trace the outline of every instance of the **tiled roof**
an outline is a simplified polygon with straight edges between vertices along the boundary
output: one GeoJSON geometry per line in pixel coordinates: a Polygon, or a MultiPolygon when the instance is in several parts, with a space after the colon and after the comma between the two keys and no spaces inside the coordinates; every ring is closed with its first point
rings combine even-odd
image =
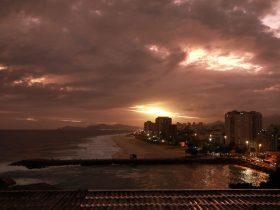
{"type": "Polygon", "coordinates": [[[167,209],[171,210],[182,209],[194,209],[198,210],[205,209],[213,209],[217,210],[230,209],[254,210],[258,209],[273,210],[280,210],[280,190],[131,190],[109,191],[92,191],[12,191],[0,192],[0,209],[3,210],[18,209],[22,210],[37,209],[89,209],[108,209],[120,210],[137,209],[141,210],[148,209],[152,210],[157,209],[167,209]]]}

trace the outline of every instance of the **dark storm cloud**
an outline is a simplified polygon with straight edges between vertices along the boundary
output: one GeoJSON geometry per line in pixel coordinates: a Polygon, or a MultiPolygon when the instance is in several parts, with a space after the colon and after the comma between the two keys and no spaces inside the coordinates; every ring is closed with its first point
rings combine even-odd
{"type": "MultiPolygon", "coordinates": [[[[22,121],[13,121],[13,119],[39,119],[39,121],[78,119],[87,123],[107,121],[139,124],[138,119],[144,120],[140,116],[129,111],[129,107],[139,104],[146,104],[158,102],[169,104],[175,112],[183,112],[190,116],[197,116],[206,121],[221,119],[224,113],[231,109],[254,109],[269,114],[277,113],[274,108],[279,104],[279,75],[280,41],[260,20],[275,9],[277,1],[249,0],[215,0],[211,1],[201,0],[153,0],[149,1],[133,0],[79,0],[1,0],[0,5],[0,115],[6,120],[0,123],[3,128],[6,122],[10,122],[9,126],[21,127],[22,121]],[[246,62],[263,69],[258,72],[244,71],[235,66],[236,70],[222,71],[209,70],[206,63],[182,66],[181,62],[196,48],[203,49],[211,54],[219,50],[219,56],[228,56],[232,54],[242,57],[250,52],[246,62]]],[[[53,123],[52,126],[61,125],[53,123]]]]}

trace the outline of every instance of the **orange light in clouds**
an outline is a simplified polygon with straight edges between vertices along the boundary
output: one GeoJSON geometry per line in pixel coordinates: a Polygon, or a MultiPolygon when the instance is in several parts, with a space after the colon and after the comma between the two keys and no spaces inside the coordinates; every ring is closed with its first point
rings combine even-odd
{"type": "Polygon", "coordinates": [[[187,64],[185,65],[197,62],[203,59],[207,54],[207,52],[205,50],[201,49],[197,49],[190,51],[186,60],[181,63],[183,64],[187,64]]]}
{"type": "Polygon", "coordinates": [[[35,83],[45,83],[46,82],[46,78],[44,77],[40,77],[38,78],[30,78],[29,83],[31,85],[35,83]]]}
{"type": "Polygon", "coordinates": [[[150,105],[138,105],[136,106],[130,107],[130,110],[136,112],[145,114],[155,116],[163,116],[177,118],[197,119],[198,119],[198,117],[186,116],[182,114],[174,112],[172,112],[158,106],[150,105]]]}
{"type": "Polygon", "coordinates": [[[280,38],[280,1],[278,1],[278,3],[274,6],[273,10],[275,10],[269,14],[265,16],[261,19],[262,24],[263,24],[268,27],[268,32],[272,32],[275,37],[280,38]]]}
{"type": "Polygon", "coordinates": [[[6,68],[8,67],[1,65],[0,65],[0,71],[8,69],[6,68]]]}
{"type": "Polygon", "coordinates": [[[38,77],[28,76],[18,80],[16,80],[12,83],[15,85],[26,84],[29,86],[38,85],[55,84],[62,84],[66,81],[68,82],[74,80],[70,77],[57,75],[43,75],[45,76],[38,77]]]}
{"type": "Polygon", "coordinates": [[[20,80],[17,80],[13,82],[15,85],[27,83],[29,85],[27,86],[32,86],[36,84],[46,84],[48,83],[46,78],[44,77],[36,77],[38,78],[31,77],[27,77],[20,80]]]}
{"type": "Polygon", "coordinates": [[[186,51],[188,54],[185,59],[185,60],[180,63],[180,65],[185,66],[187,66],[191,64],[203,66],[206,69],[210,70],[223,71],[227,71],[237,69],[242,69],[251,72],[257,72],[261,70],[263,68],[260,66],[252,63],[249,61],[253,58],[253,54],[249,53],[245,53],[241,55],[232,54],[228,54],[224,55],[220,50],[207,51],[206,49],[201,48],[197,48],[195,49],[190,49],[192,50],[187,49],[186,51]]]}
{"type": "Polygon", "coordinates": [[[169,111],[163,109],[163,108],[151,106],[143,105],[139,105],[137,106],[131,107],[131,109],[132,111],[146,114],[158,116],[165,116],[172,117],[177,113],[173,113],[169,111]]]}
{"type": "Polygon", "coordinates": [[[167,55],[168,57],[170,53],[166,48],[156,45],[150,45],[145,47],[154,55],[163,59],[167,57],[167,55]]]}

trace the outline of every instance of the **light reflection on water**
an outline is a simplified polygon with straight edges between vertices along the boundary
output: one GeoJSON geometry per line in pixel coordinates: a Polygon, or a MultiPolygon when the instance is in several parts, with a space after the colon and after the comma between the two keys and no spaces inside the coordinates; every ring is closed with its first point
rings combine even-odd
{"type": "Polygon", "coordinates": [[[66,141],[55,141],[35,143],[23,144],[16,141],[12,142],[2,142],[0,149],[1,158],[0,165],[0,177],[9,177],[16,180],[17,184],[29,184],[42,182],[57,186],[62,189],[156,189],[181,189],[185,188],[200,189],[223,189],[228,188],[229,183],[251,183],[258,186],[262,181],[266,181],[269,175],[252,169],[231,165],[207,165],[203,164],[181,165],[136,166],[136,167],[116,165],[112,166],[105,166],[85,167],[75,166],[53,167],[42,169],[35,169],[29,170],[23,167],[11,166],[6,166],[11,162],[26,158],[61,158],[65,159],[78,158],[108,158],[118,151],[119,149],[111,139],[112,135],[100,136],[84,140],[72,142],[66,141]],[[7,149],[12,148],[12,150],[7,149]]]}
{"type": "Polygon", "coordinates": [[[15,179],[19,183],[29,184],[34,183],[43,182],[54,185],[62,189],[182,189],[186,188],[197,189],[224,189],[228,188],[229,183],[248,182],[258,186],[262,181],[266,181],[268,176],[267,174],[250,169],[232,165],[213,165],[197,164],[195,165],[176,165],[138,166],[134,167],[121,165],[107,166],[82,167],[78,166],[53,167],[42,169],[38,169],[14,171],[11,171],[1,174],[15,179]]]}
{"type": "Polygon", "coordinates": [[[266,182],[268,178],[268,174],[245,167],[238,166],[236,165],[230,165],[229,167],[230,171],[229,176],[230,174],[230,182],[233,183],[250,183],[255,186],[259,186],[261,182],[266,182]]]}

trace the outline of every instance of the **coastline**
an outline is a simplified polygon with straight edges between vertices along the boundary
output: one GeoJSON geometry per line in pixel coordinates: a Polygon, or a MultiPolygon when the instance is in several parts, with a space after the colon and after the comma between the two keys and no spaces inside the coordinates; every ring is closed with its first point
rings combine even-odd
{"type": "MultiPolygon", "coordinates": [[[[147,180],[144,186],[149,186],[151,180],[145,176],[152,172],[155,177],[169,177],[169,173],[165,174],[165,169],[162,171],[163,165],[169,165],[168,169],[176,168],[180,169],[182,175],[177,175],[185,177],[184,172],[187,168],[192,168],[192,173],[188,175],[191,180],[193,171],[201,171],[195,177],[209,172],[215,170],[219,171],[224,169],[223,165],[228,163],[235,165],[235,162],[226,162],[234,160],[204,160],[188,158],[185,158],[185,152],[183,148],[166,145],[151,144],[128,136],[124,134],[119,134],[103,139],[99,139],[104,143],[108,142],[108,144],[101,145],[106,147],[106,159],[48,159],[24,160],[11,164],[17,166],[24,166],[28,169],[41,169],[54,166],[67,166],[74,167],[68,172],[64,172],[63,179],[68,178],[74,180],[70,185],[67,180],[67,185],[60,180],[59,182],[54,178],[50,178],[54,180],[46,183],[50,185],[53,185],[59,189],[64,189],[64,187],[73,186],[76,188],[80,188],[75,177],[77,173],[83,173],[83,177],[87,175],[89,180],[102,174],[102,176],[110,175],[107,177],[112,177],[115,173],[119,175],[113,179],[118,179],[123,183],[127,183],[127,181],[122,182],[124,178],[131,182],[132,177],[139,181],[138,186],[142,187],[142,180],[147,180]],[[130,161],[129,156],[133,153],[137,155],[137,160],[130,161]],[[196,163],[203,164],[203,167],[195,167],[196,163]],[[115,152],[110,149],[111,146],[115,147],[115,152]],[[143,165],[143,167],[134,167],[137,165],[143,165]],[[214,164],[211,166],[206,166],[210,164],[214,164]],[[138,177],[146,177],[143,179],[138,177]],[[73,170],[76,170],[73,175],[73,170]],[[80,166],[87,166],[85,167],[78,167],[80,166]],[[100,168],[94,166],[101,166],[100,168]]],[[[34,173],[38,173],[38,177],[43,177],[46,172],[51,174],[57,172],[59,174],[66,169],[58,167],[41,170],[35,170],[34,173]]],[[[13,189],[39,189],[47,187],[38,183],[31,183],[31,186],[27,185],[20,186],[13,189]]],[[[102,180],[98,180],[90,188],[99,189],[103,189],[103,185],[102,180]],[[98,184],[102,182],[102,186],[98,184]]],[[[190,182],[183,183],[184,186],[192,186],[190,182]]],[[[157,187],[162,187],[161,183],[159,180],[157,187]]],[[[94,146],[87,150],[93,152],[94,146]]],[[[202,180],[210,178],[202,176],[202,180]]],[[[134,185],[130,183],[129,187],[134,187],[134,185]]],[[[27,176],[25,171],[22,176],[27,176]]],[[[225,174],[229,173],[227,168],[225,174]]],[[[18,177],[8,176],[16,179],[18,177]]],[[[42,183],[46,180],[42,179],[42,183]]],[[[86,189],[84,185],[81,186],[86,189]]]]}
{"type": "Polygon", "coordinates": [[[121,135],[117,135],[112,137],[112,139],[117,146],[119,147],[119,151],[113,154],[111,158],[118,159],[128,159],[131,153],[132,154],[136,154],[138,159],[139,158],[180,158],[185,157],[185,152],[183,148],[175,147],[176,146],[165,145],[151,144],[140,140],[133,137],[121,135]]]}
{"type": "Polygon", "coordinates": [[[187,164],[234,164],[250,168],[270,174],[274,169],[256,165],[242,159],[217,157],[216,158],[198,157],[195,158],[186,156],[184,149],[176,146],[152,144],[146,142],[127,135],[117,135],[115,136],[111,136],[107,139],[109,144],[105,144],[105,139],[100,139],[101,147],[104,151],[100,151],[100,144],[98,145],[99,149],[94,152],[91,150],[95,148],[87,148],[88,152],[91,153],[90,158],[82,159],[84,158],[60,159],[46,159],[42,158],[38,159],[22,159],[22,160],[10,163],[9,166],[24,166],[29,169],[50,167],[51,166],[55,166],[78,165],[83,166],[125,164],[131,165],[132,164],[146,165],[187,164]],[[130,159],[130,154],[135,154],[137,158],[135,159],[130,159]],[[98,158],[101,154],[102,158],[98,158]]]}

